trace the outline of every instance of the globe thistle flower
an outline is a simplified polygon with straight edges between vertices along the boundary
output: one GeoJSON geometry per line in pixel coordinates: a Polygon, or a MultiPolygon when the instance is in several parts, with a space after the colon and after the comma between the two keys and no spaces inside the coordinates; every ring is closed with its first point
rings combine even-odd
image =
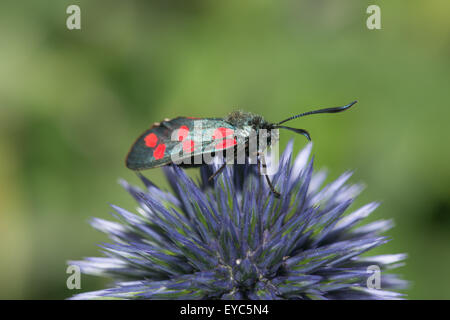
{"type": "Polygon", "coordinates": [[[124,181],[120,182],[139,204],[136,214],[113,205],[116,222],[95,218],[91,223],[93,227],[107,234],[112,241],[101,245],[104,256],[68,262],[80,266],[82,273],[112,278],[115,282],[112,288],[75,295],[72,299],[104,299],[113,298],[136,299],[400,299],[403,295],[393,290],[406,288],[406,282],[385,271],[400,266],[405,254],[398,254],[361,257],[364,253],[390,240],[381,234],[393,226],[392,220],[381,220],[360,226],[359,223],[378,207],[378,203],[371,203],[346,214],[354,199],[362,191],[362,185],[346,184],[352,174],[348,172],[322,188],[326,175],[324,171],[313,173],[313,160],[309,160],[312,144],[307,145],[292,162],[292,141],[281,155],[278,172],[273,176],[273,181],[281,196],[280,200],[273,196],[263,177],[259,175],[256,166],[250,164],[229,166],[213,183],[207,179],[220,166],[216,164],[201,167],[199,180],[196,184],[183,170],[176,166],[165,167],[164,171],[174,193],[162,190],[141,175],[145,190],[130,185],[124,181]],[[367,279],[372,275],[368,267],[374,265],[382,271],[380,288],[367,287],[367,279]]]}

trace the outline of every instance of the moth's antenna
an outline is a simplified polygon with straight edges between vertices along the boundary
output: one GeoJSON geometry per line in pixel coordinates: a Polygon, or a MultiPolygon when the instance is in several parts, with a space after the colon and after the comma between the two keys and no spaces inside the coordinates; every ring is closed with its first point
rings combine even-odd
{"type": "Polygon", "coordinates": [[[313,111],[306,112],[298,115],[293,116],[278,123],[275,125],[279,125],[288,121],[301,117],[313,114],[326,113],[336,113],[344,111],[348,109],[352,106],[358,102],[356,100],[344,106],[331,108],[327,108],[313,111]]]}
{"type": "Polygon", "coordinates": [[[304,135],[309,141],[311,141],[311,137],[308,131],[307,131],[303,129],[293,128],[284,126],[280,126],[276,125],[278,126],[274,126],[274,128],[280,128],[289,130],[297,133],[300,134],[304,135]]]}

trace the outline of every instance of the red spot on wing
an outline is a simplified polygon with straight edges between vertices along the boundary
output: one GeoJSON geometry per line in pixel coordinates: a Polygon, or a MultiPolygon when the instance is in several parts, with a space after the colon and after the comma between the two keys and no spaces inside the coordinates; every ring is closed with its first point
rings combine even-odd
{"type": "Polygon", "coordinates": [[[165,149],[166,149],[166,145],[164,144],[159,144],[155,149],[153,153],[153,157],[157,160],[158,160],[164,157],[165,149]]]}
{"type": "Polygon", "coordinates": [[[234,134],[234,130],[228,128],[222,127],[220,127],[216,129],[213,134],[213,138],[214,140],[218,139],[222,139],[228,136],[230,136],[234,134]]]}
{"type": "Polygon", "coordinates": [[[184,125],[180,127],[177,132],[179,142],[180,141],[182,141],[188,136],[189,132],[189,128],[186,126],[184,125]]]}
{"type": "Polygon", "coordinates": [[[144,139],[146,146],[152,148],[156,146],[158,138],[157,137],[154,133],[149,133],[144,139]]]}
{"type": "Polygon", "coordinates": [[[184,152],[189,153],[194,151],[195,144],[193,140],[184,140],[182,144],[184,152]]]}
{"type": "Polygon", "coordinates": [[[214,132],[212,138],[215,140],[221,139],[220,140],[215,146],[216,150],[225,149],[236,145],[238,143],[237,142],[236,138],[226,138],[234,135],[234,130],[229,128],[223,127],[218,127],[214,132]]]}
{"type": "Polygon", "coordinates": [[[230,139],[226,139],[217,143],[216,147],[215,145],[216,150],[226,149],[227,148],[237,145],[237,142],[236,138],[232,138],[230,139]]]}

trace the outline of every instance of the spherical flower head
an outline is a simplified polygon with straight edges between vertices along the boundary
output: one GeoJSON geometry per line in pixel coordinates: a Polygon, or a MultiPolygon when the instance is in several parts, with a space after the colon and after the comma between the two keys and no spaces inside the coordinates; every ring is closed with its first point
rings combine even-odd
{"type": "Polygon", "coordinates": [[[200,168],[200,180],[196,183],[178,166],[168,166],[163,169],[174,192],[163,191],[141,175],[145,191],[121,181],[126,190],[135,198],[139,206],[135,214],[113,205],[117,222],[93,219],[92,226],[108,235],[112,242],[101,245],[104,256],[69,262],[80,267],[83,273],[111,278],[116,282],[112,288],[75,295],[73,299],[316,299],[394,299],[404,296],[393,290],[406,288],[406,282],[385,271],[400,266],[405,254],[397,254],[360,257],[366,252],[387,242],[389,238],[380,235],[393,226],[392,220],[382,220],[363,225],[359,223],[378,207],[378,203],[371,203],[347,213],[355,198],[362,190],[362,186],[346,184],[352,173],[346,172],[334,181],[322,187],[326,176],[325,171],[313,172],[313,160],[309,160],[312,144],[307,145],[292,161],[292,141],[281,155],[277,173],[271,177],[282,197],[276,198],[254,164],[230,165],[213,182],[207,179],[219,167],[219,163],[200,168]]]}

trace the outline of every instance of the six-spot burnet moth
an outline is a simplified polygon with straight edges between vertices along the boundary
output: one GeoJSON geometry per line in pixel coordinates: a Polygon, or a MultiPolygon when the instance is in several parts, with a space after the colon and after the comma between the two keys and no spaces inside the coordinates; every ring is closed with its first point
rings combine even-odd
{"type": "MultiPolygon", "coordinates": [[[[277,123],[269,123],[260,116],[240,111],[232,112],[225,118],[203,118],[179,117],[172,119],[166,119],[160,123],[156,123],[139,137],[132,146],[126,158],[126,166],[130,169],[138,171],[172,164],[176,164],[186,167],[191,167],[210,163],[213,157],[226,151],[227,155],[223,164],[210,178],[211,179],[220,174],[227,164],[234,163],[235,158],[240,156],[245,159],[245,157],[256,156],[259,170],[262,164],[262,152],[278,137],[276,129],[286,129],[303,135],[310,141],[310,135],[306,130],[283,126],[285,122],[304,116],[321,113],[335,113],[347,110],[358,101],[354,101],[344,106],[315,110],[290,117],[277,123]],[[233,157],[227,157],[230,151],[233,157]]],[[[268,176],[265,174],[268,185],[277,198],[279,194],[274,188],[268,176]]]]}

